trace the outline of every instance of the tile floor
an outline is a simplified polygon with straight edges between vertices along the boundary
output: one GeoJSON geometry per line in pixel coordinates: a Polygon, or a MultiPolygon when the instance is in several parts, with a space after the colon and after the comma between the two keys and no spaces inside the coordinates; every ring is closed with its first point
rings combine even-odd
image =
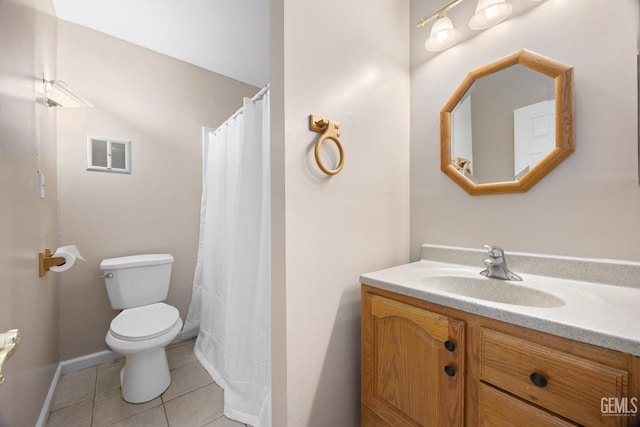
{"type": "Polygon", "coordinates": [[[172,378],[172,382],[168,389],[159,397],[149,402],[138,404],[130,404],[123,401],[120,394],[119,373],[124,363],[123,359],[64,375],[59,380],[48,420],[47,427],[187,427],[245,427],[245,424],[230,420],[223,415],[223,391],[212,379],[193,354],[194,340],[188,340],[167,347],[167,355],[172,378]]]}

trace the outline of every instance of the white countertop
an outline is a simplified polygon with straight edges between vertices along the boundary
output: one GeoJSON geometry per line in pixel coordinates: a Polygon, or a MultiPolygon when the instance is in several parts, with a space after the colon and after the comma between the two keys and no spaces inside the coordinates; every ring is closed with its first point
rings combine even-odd
{"type": "MultiPolygon", "coordinates": [[[[523,278],[523,282],[505,282],[530,287],[550,293],[564,300],[564,305],[544,308],[508,304],[467,297],[431,288],[422,278],[430,272],[450,269],[467,274],[479,274],[482,269],[481,257],[477,268],[469,265],[448,263],[440,261],[425,260],[361,275],[360,280],[364,284],[486,317],[619,351],[640,357],[640,286],[630,283],[603,284],[586,281],[530,274],[510,268],[523,278]]],[[[531,260],[532,254],[519,254],[520,258],[531,260]]],[[[640,266],[636,263],[627,263],[633,271],[640,266]]],[[[475,256],[482,251],[468,250],[467,255],[471,253],[475,256]]],[[[618,266],[619,262],[611,262],[611,268],[618,266]]],[[[633,274],[635,280],[640,281],[640,275],[633,274]]],[[[589,261],[581,258],[580,263],[589,261]]],[[[603,261],[593,260],[597,264],[603,261]]]]}

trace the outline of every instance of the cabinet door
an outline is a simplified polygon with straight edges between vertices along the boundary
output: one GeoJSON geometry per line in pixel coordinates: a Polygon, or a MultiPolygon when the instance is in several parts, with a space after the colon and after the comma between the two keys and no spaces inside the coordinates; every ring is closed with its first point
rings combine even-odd
{"type": "Polygon", "coordinates": [[[444,426],[451,427],[463,425],[464,379],[464,322],[377,295],[364,293],[362,301],[362,394],[363,404],[385,421],[377,423],[368,416],[365,426],[391,425],[395,427],[410,426],[444,426]]]}

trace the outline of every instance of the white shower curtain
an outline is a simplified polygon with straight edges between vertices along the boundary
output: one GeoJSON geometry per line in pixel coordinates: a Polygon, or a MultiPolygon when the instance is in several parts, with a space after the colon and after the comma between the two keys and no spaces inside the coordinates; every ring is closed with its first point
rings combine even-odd
{"type": "Polygon", "coordinates": [[[245,98],[241,109],[219,128],[209,134],[209,140],[202,199],[199,249],[193,287],[193,295],[183,333],[198,330],[195,347],[196,356],[218,385],[224,389],[224,414],[228,417],[255,427],[271,427],[270,289],[270,234],[269,91],[267,87],[252,99],[245,98]]]}

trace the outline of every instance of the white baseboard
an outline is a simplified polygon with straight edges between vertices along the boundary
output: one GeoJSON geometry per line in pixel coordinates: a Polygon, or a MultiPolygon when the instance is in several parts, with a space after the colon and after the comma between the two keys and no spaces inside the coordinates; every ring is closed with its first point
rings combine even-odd
{"type": "MultiPolygon", "coordinates": [[[[122,358],[123,356],[111,350],[102,351],[59,362],[59,363],[53,378],[46,398],[36,425],[36,427],[45,427],[47,422],[48,416],[51,409],[57,384],[61,376],[66,374],[113,361],[122,358]]],[[[193,338],[197,335],[197,331],[195,333],[189,332],[185,333],[181,333],[171,342],[174,343],[193,338]]]]}
{"type": "MultiPolygon", "coordinates": [[[[98,352],[68,360],[60,362],[62,366],[62,375],[106,363],[125,357],[111,350],[103,350],[105,351],[98,352]]],[[[171,343],[175,343],[196,337],[198,331],[191,332],[179,333],[171,343]]]]}
{"type": "Polygon", "coordinates": [[[47,422],[49,413],[52,406],[53,402],[54,395],[58,380],[61,375],[62,368],[59,362],[50,386],[39,417],[36,424],[36,427],[45,427],[47,422]]]}
{"type": "Polygon", "coordinates": [[[198,335],[199,329],[194,329],[196,330],[185,331],[181,331],[176,338],[171,342],[174,343],[194,338],[198,335]]]}
{"type": "Polygon", "coordinates": [[[123,356],[116,353],[111,350],[102,351],[82,356],[72,359],[60,362],[62,366],[62,375],[77,371],[109,362],[122,358],[123,356]]]}
{"type": "Polygon", "coordinates": [[[48,392],[35,427],[45,427],[47,422],[49,413],[53,404],[53,401],[57,384],[61,376],[68,373],[95,366],[121,358],[122,356],[110,350],[107,350],[99,352],[64,361],[59,362],[48,392]]]}

